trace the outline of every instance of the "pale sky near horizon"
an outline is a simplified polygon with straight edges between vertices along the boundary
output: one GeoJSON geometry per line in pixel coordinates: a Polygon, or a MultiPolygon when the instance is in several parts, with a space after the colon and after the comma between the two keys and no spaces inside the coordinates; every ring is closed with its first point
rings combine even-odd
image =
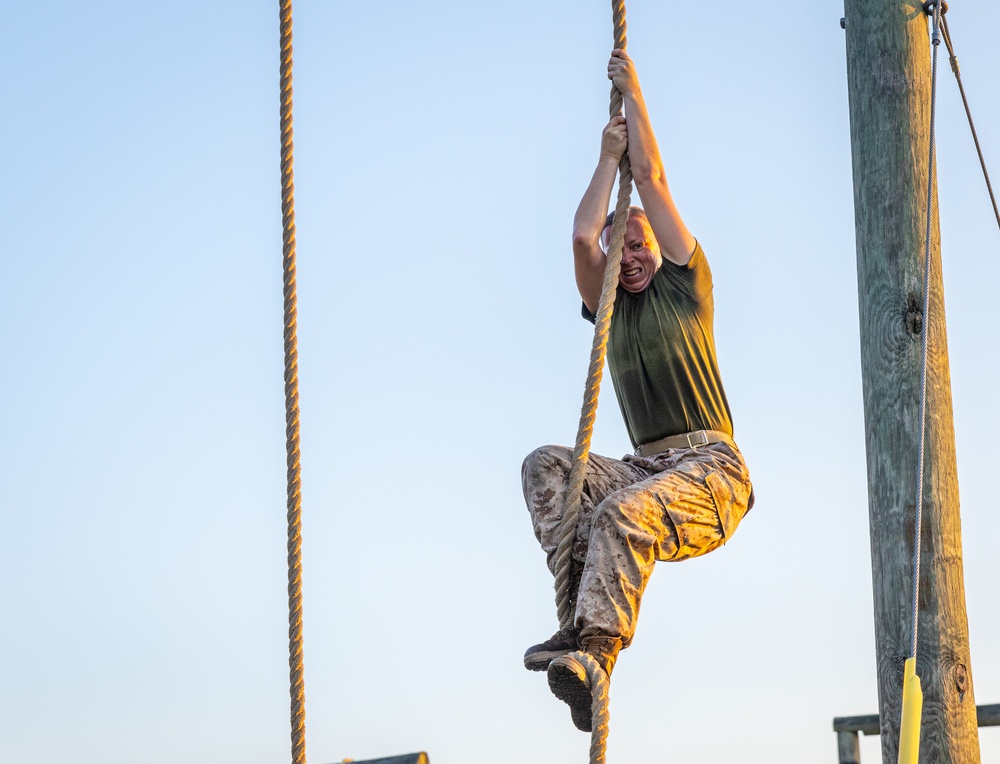
{"type": "MultiPolygon", "coordinates": [[[[168,4],[42,0],[8,5],[0,35],[5,180],[0,201],[0,509],[0,761],[13,764],[262,763],[289,761],[279,176],[277,3],[178,0],[168,4]]],[[[607,111],[612,19],[608,3],[343,3],[295,4],[295,126],[302,431],[307,742],[310,762],[358,760],[425,750],[434,764],[586,762],[589,741],[520,655],[556,628],[552,587],[520,496],[519,463],[536,445],[574,441],[593,328],[581,319],[568,248],[571,216],[594,167],[607,111]]],[[[608,761],[835,763],[832,717],[877,711],[845,50],[840,3],[628,3],[629,40],[678,204],[714,268],[719,363],[759,501],[729,546],[703,559],[658,568],[647,593],[636,639],[614,670],[608,761]]],[[[1000,703],[993,431],[1000,429],[998,330],[994,319],[1000,240],[956,88],[942,50],[938,125],[941,222],[975,700],[1000,703]]],[[[986,0],[951,1],[948,19],[987,160],[1000,178],[1000,17],[986,0]]],[[[612,456],[630,449],[607,378],[592,448],[612,456]]],[[[983,762],[1000,761],[1000,730],[982,729],[983,762]]],[[[863,740],[863,762],[879,760],[875,738],[863,740]]]]}

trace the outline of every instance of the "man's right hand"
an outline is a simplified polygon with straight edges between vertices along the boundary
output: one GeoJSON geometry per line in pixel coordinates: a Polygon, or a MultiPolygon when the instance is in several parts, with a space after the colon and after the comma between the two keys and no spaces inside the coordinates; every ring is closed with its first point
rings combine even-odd
{"type": "Polygon", "coordinates": [[[626,120],[623,115],[615,115],[603,130],[601,146],[601,157],[613,159],[616,164],[620,162],[627,149],[628,142],[626,120]]]}
{"type": "Polygon", "coordinates": [[[634,63],[624,50],[615,48],[612,52],[608,67],[608,78],[612,80],[615,85],[624,97],[640,93],[640,89],[638,77],[634,63]]]}

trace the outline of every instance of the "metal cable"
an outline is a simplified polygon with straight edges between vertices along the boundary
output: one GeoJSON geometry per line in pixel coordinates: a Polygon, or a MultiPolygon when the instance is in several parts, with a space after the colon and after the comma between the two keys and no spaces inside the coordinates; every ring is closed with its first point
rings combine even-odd
{"type": "Polygon", "coordinates": [[[305,713],[302,620],[301,523],[301,501],[297,332],[293,155],[292,104],[292,0],[279,0],[280,35],[280,127],[281,159],[281,199],[283,234],[284,355],[285,411],[286,424],[287,508],[288,538],[287,542],[289,625],[290,710],[292,754],[293,764],[306,764],[305,713]]]}
{"type": "Polygon", "coordinates": [[[924,465],[926,430],[926,402],[929,330],[931,270],[932,261],[931,254],[932,209],[933,201],[935,149],[935,122],[938,50],[941,39],[940,28],[940,2],[934,2],[932,43],[933,42],[928,172],[925,240],[924,293],[922,333],[922,346],[920,400],[920,426],[914,544],[911,657],[917,657],[919,594],[924,465]]]}
{"type": "Polygon", "coordinates": [[[997,222],[1000,228],[1000,214],[984,158],[962,80],[958,61],[951,40],[947,22],[947,13],[941,15],[943,37],[949,52],[951,68],[955,75],[981,166],[983,171],[986,184],[997,222]]]}

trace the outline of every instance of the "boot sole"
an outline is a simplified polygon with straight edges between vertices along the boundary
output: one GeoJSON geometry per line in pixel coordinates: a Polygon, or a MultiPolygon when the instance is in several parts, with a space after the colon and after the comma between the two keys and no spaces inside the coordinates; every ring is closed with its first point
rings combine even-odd
{"type": "Polygon", "coordinates": [[[548,667],[548,681],[550,689],[555,696],[569,705],[573,722],[577,729],[584,732],[592,732],[592,708],[593,696],[588,682],[586,668],[572,657],[564,656],[553,661],[548,667]]]}
{"type": "Polygon", "coordinates": [[[565,647],[564,649],[540,651],[525,655],[523,660],[524,666],[527,670],[539,672],[547,670],[551,662],[568,654],[574,650],[565,647]]]}

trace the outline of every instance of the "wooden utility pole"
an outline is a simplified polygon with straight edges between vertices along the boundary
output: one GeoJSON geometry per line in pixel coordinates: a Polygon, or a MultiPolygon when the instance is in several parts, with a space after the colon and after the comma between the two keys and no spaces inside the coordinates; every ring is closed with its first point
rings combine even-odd
{"type": "Polygon", "coordinates": [[[956,463],[936,202],[932,214],[932,269],[929,316],[923,316],[923,283],[930,114],[931,65],[928,23],[919,0],[844,0],[853,165],[862,357],[876,640],[883,762],[897,763],[903,665],[911,650],[912,560],[919,438],[921,331],[929,331],[926,438],[917,670],[924,690],[920,761],[936,764],[978,764],[980,758],[965,603],[956,463]]]}

